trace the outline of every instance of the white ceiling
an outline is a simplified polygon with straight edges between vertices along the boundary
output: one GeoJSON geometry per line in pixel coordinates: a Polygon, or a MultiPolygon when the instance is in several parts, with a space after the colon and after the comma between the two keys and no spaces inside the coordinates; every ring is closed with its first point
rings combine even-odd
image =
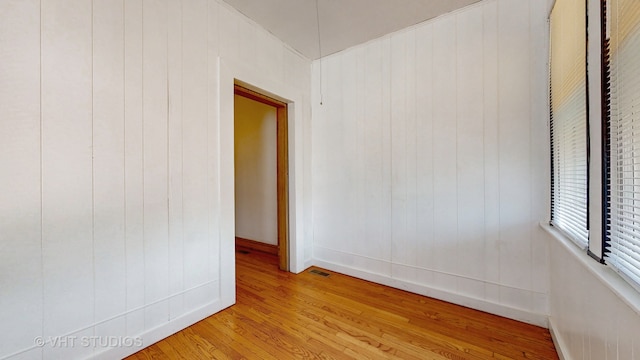
{"type": "MultiPolygon", "coordinates": [[[[481,0],[318,0],[322,57],[438,16],[481,0]]],[[[314,60],[320,57],[316,11],[316,0],[223,0],[256,22],[308,58],[314,60]]]]}

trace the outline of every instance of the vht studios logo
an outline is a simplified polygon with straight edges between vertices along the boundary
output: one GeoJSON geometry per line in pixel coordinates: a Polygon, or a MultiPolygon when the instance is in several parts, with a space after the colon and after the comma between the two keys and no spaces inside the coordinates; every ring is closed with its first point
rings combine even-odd
{"type": "Polygon", "coordinates": [[[51,336],[49,337],[36,337],[34,340],[34,344],[39,347],[49,346],[53,348],[95,347],[143,347],[143,342],[141,337],[115,336],[51,336]]]}

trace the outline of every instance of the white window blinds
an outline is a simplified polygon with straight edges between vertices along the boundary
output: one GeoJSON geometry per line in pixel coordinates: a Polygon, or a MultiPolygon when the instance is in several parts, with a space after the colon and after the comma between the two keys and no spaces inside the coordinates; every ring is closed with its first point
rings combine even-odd
{"type": "Polygon", "coordinates": [[[611,0],[608,9],[608,28],[610,32],[609,47],[609,71],[610,87],[608,92],[610,108],[609,130],[610,154],[609,185],[610,202],[607,210],[609,217],[606,262],[622,274],[636,286],[640,287],[640,0],[611,0]]]}
{"type": "Polygon", "coordinates": [[[588,151],[587,134],[586,45],[586,7],[585,0],[557,0],[550,16],[551,34],[550,73],[552,177],[552,193],[551,224],[562,231],[585,249],[588,243],[587,218],[587,174],[588,170],[587,155],[588,151]]]}

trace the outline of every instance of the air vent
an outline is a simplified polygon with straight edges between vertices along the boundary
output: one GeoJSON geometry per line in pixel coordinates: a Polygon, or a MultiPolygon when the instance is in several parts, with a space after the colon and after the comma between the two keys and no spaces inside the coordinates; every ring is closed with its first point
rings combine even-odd
{"type": "Polygon", "coordinates": [[[331,274],[318,270],[314,269],[309,271],[311,274],[318,275],[323,277],[327,277],[331,274]]]}

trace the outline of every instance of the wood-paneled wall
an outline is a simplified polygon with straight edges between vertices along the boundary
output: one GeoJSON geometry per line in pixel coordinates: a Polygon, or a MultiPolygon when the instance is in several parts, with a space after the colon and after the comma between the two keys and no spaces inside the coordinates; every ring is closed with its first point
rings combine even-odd
{"type": "Polygon", "coordinates": [[[640,359],[640,343],[638,335],[640,331],[640,313],[638,307],[640,295],[613,270],[598,263],[581,251],[568,239],[560,240],[556,234],[549,236],[551,255],[551,271],[554,275],[551,279],[550,314],[551,329],[556,341],[556,346],[566,359],[640,359]]]}
{"type": "Polygon", "coordinates": [[[547,2],[541,1],[490,0],[486,1],[314,62],[313,113],[314,255],[318,265],[545,326],[549,293],[547,241],[542,240],[538,222],[546,217],[548,200],[547,129],[547,2]],[[319,104],[321,72],[323,105],[319,104]]]}
{"type": "MultiPolygon", "coordinates": [[[[310,63],[226,4],[213,0],[7,0],[0,3],[0,225],[0,358],[82,358],[102,353],[106,349],[78,344],[82,336],[143,336],[148,340],[165,336],[222,307],[220,278],[234,269],[221,268],[220,204],[220,159],[234,154],[220,154],[220,90],[233,94],[233,87],[219,90],[219,59],[264,70],[261,84],[274,93],[286,86],[297,90],[304,101],[296,103],[298,136],[310,116],[310,63]],[[47,340],[60,336],[77,337],[75,346],[35,345],[38,336],[47,340]]],[[[301,149],[296,158],[301,170],[306,165],[301,149]]],[[[135,351],[124,346],[114,357],[135,351]]],[[[228,248],[233,248],[233,237],[228,237],[228,248]]]]}

